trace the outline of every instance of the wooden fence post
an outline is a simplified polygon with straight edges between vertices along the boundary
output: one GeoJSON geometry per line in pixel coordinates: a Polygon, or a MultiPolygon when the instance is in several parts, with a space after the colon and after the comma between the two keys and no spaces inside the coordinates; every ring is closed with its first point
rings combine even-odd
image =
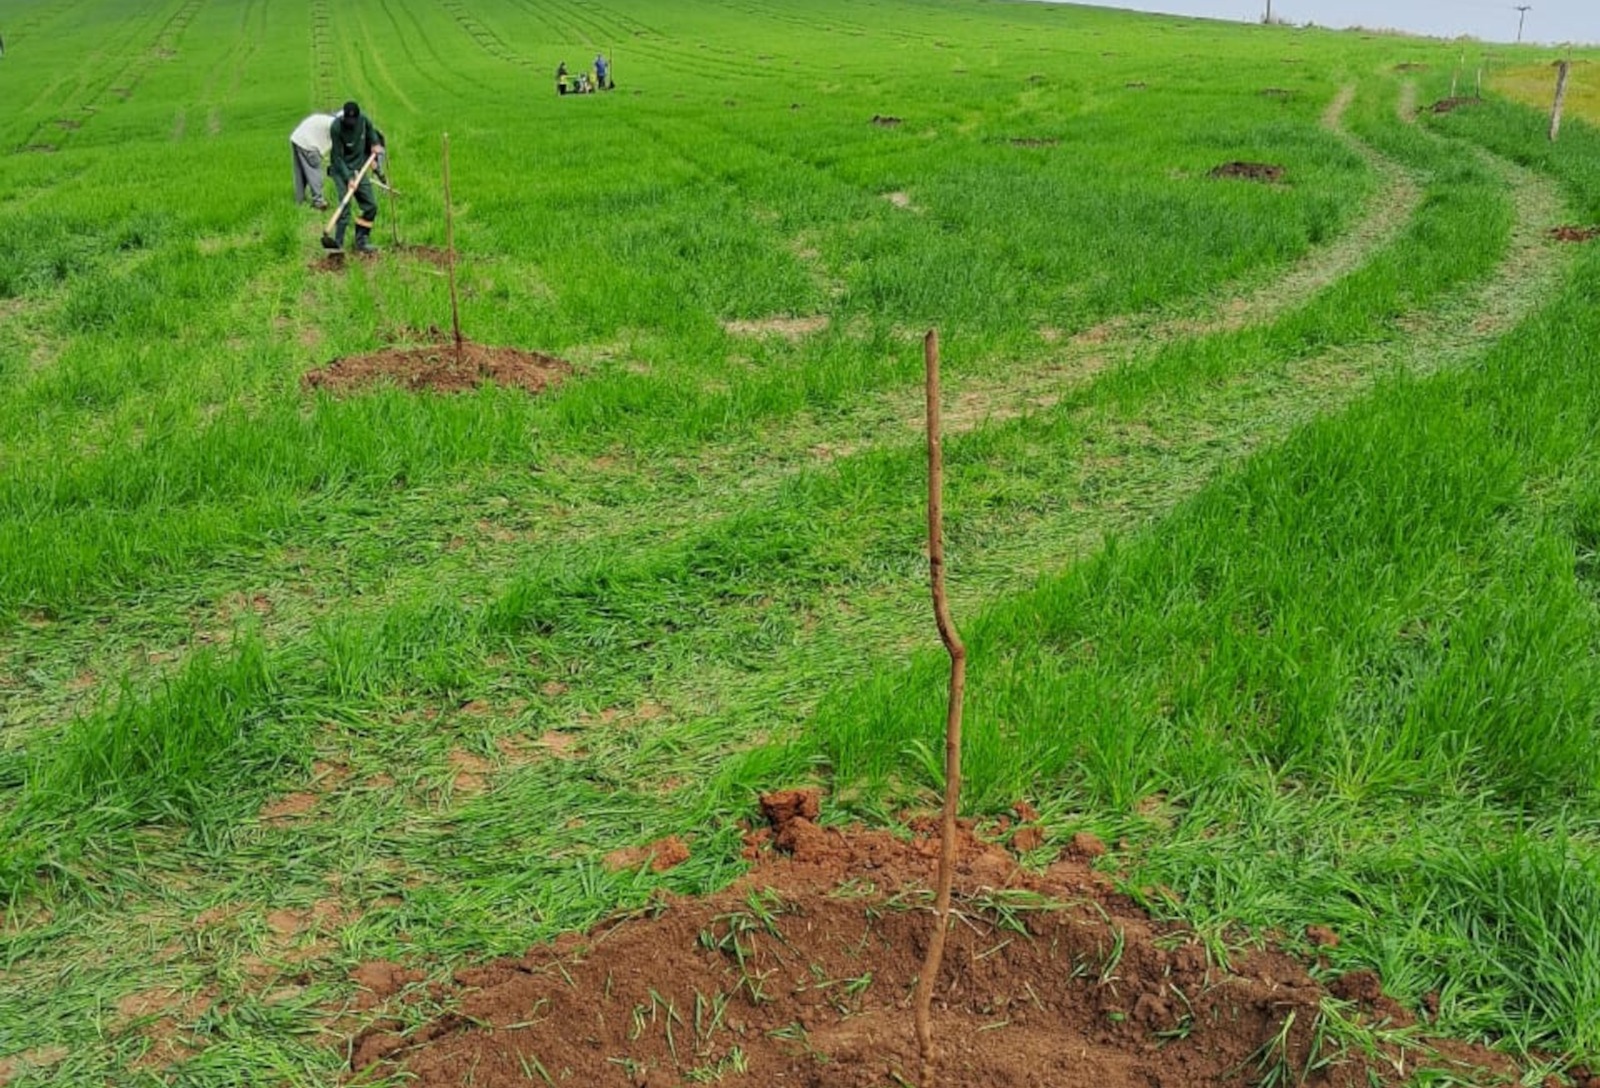
{"type": "Polygon", "coordinates": [[[1570,63],[1566,60],[1561,60],[1558,65],[1558,76],[1555,97],[1551,117],[1549,133],[1549,140],[1554,143],[1558,138],[1560,129],[1565,97],[1570,71],[1570,63]]]}

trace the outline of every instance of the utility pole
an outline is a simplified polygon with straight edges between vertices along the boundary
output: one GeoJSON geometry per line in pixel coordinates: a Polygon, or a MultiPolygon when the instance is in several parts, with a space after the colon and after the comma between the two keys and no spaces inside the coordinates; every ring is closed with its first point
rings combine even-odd
{"type": "Polygon", "coordinates": [[[1272,0],[1266,0],[1266,8],[1264,22],[1267,26],[1272,24],[1272,0]]]}
{"type": "Polygon", "coordinates": [[[1519,22],[1516,42],[1519,44],[1522,42],[1524,25],[1526,14],[1531,9],[1531,5],[1517,5],[1516,9],[1519,13],[1519,22]]]}

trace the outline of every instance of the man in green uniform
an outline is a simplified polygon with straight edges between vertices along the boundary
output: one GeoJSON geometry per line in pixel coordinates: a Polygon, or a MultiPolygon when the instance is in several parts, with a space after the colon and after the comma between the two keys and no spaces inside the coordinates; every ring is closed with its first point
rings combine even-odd
{"type": "Polygon", "coordinates": [[[356,184],[355,179],[370,156],[376,153],[379,158],[374,168],[381,172],[384,162],[384,137],[372,121],[362,113],[357,102],[347,101],[329,129],[332,144],[328,171],[336,185],[336,192],[354,190],[354,200],[347,204],[337,223],[334,241],[337,248],[342,248],[354,205],[358,205],[354,247],[358,253],[376,253],[369,236],[379,209],[372,193],[370,173],[356,184]]]}

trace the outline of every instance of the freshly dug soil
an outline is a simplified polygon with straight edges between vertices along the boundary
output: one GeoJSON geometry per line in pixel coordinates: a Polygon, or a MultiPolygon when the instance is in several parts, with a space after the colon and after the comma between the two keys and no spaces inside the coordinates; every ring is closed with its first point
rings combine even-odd
{"type": "Polygon", "coordinates": [[[1481,99],[1474,97],[1453,97],[1439,100],[1428,107],[1434,114],[1443,114],[1451,112],[1457,109],[1479,104],[1481,99]]]}
{"type": "Polygon", "coordinates": [[[1584,227],[1567,225],[1552,228],[1549,233],[1552,238],[1558,241],[1572,243],[1582,243],[1590,241],[1600,236],[1600,227],[1584,227]]]}
{"type": "MultiPolygon", "coordinates": [[[[818,827],[815,791],[787,791],[762,802],[774,826],[748,836],[753,871],[733,888],[706,899],[666,899],[637,917],[455,975],[460,1011],[402,1036],[398,1020],[383,1021],[349,1042],[350,1065],[362,1077],[400,1073],[420,1088],[468,1083],[488,1088],[537,1082],[642,1088],[698,1083],[856,1088],[915,1083],[919,1068],[909,1004],[932,921],[929,891],[938,852],[931,822],[909,843],[881,832],[818,827]]],[[[1211,962],[1201,941],[1179,927],[1154,922],[1090,868],[1089,857],[1105,848],[1086,834],[1043,874],[1023,874],[1006,851],[976,838],[968,825],[960,845],[956,907],[934,1006],[940,1088],[1180,1088],[1286,1082],[1342,1087],[1400,1084],[1420,1065],[1451,1069],[1469,1083],[1480,1065],[1506,1070],[1503,1058],[1456,1044],[1373,1057],[1313,1048],[1327,990],[1310,977],[1304,964],[1276,950],[1245,953],[1228,968],[1211,962]]],[[[1347,1016],[1368,1024],[1410,1025],[1411,1017],[1382,993],[1377,977],[1362,971],[1334,982],[1347,1016]]],[[[370,969],[362,979],[364,1008],[387,1003],[401,988],[373,984],[370,969]]],[[[1019,805],[1024,830],[1034,814],[1019,805]]]]}
{"type": "Polygon", "coordinates": [[[1285,168],[1279,165],[1235,161],[1220,165],[1209,172],[1211,178],[1233,178],[1268,183],[1276,183],[1282,180],[1285,175],[1285,168]]]}
{"type": "Polygon", "coordinates": [[[459,361],[452,343],[406,348],[392,348],[369,354],[336,359],[328,366],[307,372],[301,379],[304,389],[345,393],[383,384],[393,384],[408,390],[452,393],[470,390],[490,381],[500,385],[518,387],[535,394],[566,377],[572,370],[571,365],[554,357],[513,348],[485,346],[466,341],[459,361]]]}
{"type": "Polygon", "coordinates": [[[883,127],[892,127],[901,125],[903,121],[900,117],[880,115],[875,114],[871,119],[871,123],[883,127]]]}
{"type": "Polygon", "coordinates": [[[312,271],[331,273],[342,273],[351,261],[376,261],[389,254],[415,259],[446,269],[450,263],[448,251],[433,246],[402,243],[397,245],[380,246],[375,252],[363,254],[351,249],[345,250],[323,251],[321,256],[311,261],[309,266],[312,271]]]}
{"type": "Polygon", "coordinates": [[[1426,63],[1410,62],[1395,65],[1394,71],[1401,72],[1426,71],[1430,67],[1426,63]]]}

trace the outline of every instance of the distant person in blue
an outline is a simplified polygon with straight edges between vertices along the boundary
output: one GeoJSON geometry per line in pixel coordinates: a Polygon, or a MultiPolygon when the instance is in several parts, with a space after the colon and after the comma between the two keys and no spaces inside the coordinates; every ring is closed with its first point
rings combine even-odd
{"type": "Polygon", "coordinates": [[[597,54],[594,64],[597,88],[601,90],[610,89],[611,85],[609,79],[610,65],[602,54],[597,54]]]}

